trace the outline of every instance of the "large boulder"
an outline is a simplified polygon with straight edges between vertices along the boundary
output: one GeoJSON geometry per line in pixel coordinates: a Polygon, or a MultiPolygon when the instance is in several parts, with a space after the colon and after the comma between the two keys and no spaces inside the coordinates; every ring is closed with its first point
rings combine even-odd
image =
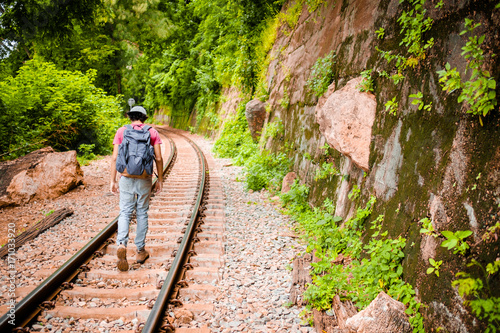
{"type": "Polygon", "coordinates": [[[356,165],[365,171],[369,171],[369,158],[372,128],[375,117],[376,109],[376,101],[373,94],[365,92],[360,92],[357,87],[363,78],[359,77],[349,81],[346,86],[334,92],[330,89],[326,96],[319,101],[315,111],[316,115],[316,121],[319,125],[319,129],[326,139],[328,143],[341,153],[351,158],[356,165]]]}
{"type": "Polygon", "coordinates": [[[398,333],[412,333],[412,328],[405,313],[405,307],[403,303],[395,300],[382,291],[369,305],[368,307],[346,320],[345,325],[351,332],[362,333],[387,333],[391,332],[398,333]]]}
{"type": "Polygon", "coordinates": [[[289,190],[290,192],[291,187],[294,183],[295,179],[297,179],[297,174],[294,172],[289,172],[284,178],[282,182],[281,194],[282,193],[287,193],[289,190]]]}
{"type": "Polygon", "coordinates": [[[266,118],[266,104],[258,99],[254,99],[246,104],[246,108],[245,113],[248,124],[252,137],[254,141],[258,141],[266,118]]]}
{"type": "Polygon", "coordinates": [[[83,173],[77,160],[75,151],[63,152],[54,152],[50,147],[30,154],[17,160],[2,165],[0,169],[5,175],[9,175],[3,182],[0,192],[0,206],[25,204],[34,199],[54,199],[74,188],[83,181],[83,173]]]}

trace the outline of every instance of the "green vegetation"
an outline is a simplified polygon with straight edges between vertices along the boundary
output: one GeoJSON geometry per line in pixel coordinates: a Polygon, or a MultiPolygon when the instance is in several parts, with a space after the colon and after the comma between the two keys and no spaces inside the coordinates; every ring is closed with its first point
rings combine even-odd
{"type": "Polygon", "coordinates": [[[435,238],[438,237],[438,234],[436,233],[434,228],[430,219],[426,217],[422,219],[418,222],[422,223],[423,227],[420,229],[420,233],[427,234],[425,235],[431,236],[435,238]]]}
{"type": "MultiPolygon", "coordinates": [[[[482,118],[495,108],[497,104],[496,95],[496,82],[489,72],[484,69],[485,58],[483,50],[479,47],[484,43],[485,35],[480,37],[473,35],[468,38],[468,41],[462,49],[462,54],[467,61],[466,69],[463,75],[465,78],[468,70],[472,70],[472,73],[467,81],[463,81],[462,76],[455,68],[451,69],[450,63],[445,64],[445,69],[438,72],[443,89],[449,93],[459,89],[461,90],[458,100],[459,103],[465,102],[469,107],[467,112],[478,116],[482,126],[482,118]]],[[[480,24],[466,18],[465,21],[466,30],[462,31],[461,35],[468,33],[472,34],[473,32],[480,24]]]]}
{"type": "Polygon", "coordinates": [[[146,88],[146,105],[150,108],[163,108],[171,117],[178,126],[185,126],[189,118],[196,109],[198,121],[215,106],[219,99],[221,88],[231,86],[236,87],[246,94],[253,95],[254,91],[259,91],[259,97],[265,97],[267,88],[262,82],[261,74],[266,58],[276,36],[277,22],[275,18],[284,1],[267,2],[262,0],[248,2],[223,0],[211,1],[205,0],[188,2],[180,1],[165,2],[165,13],[171,25],[168,35],[160,45],[164,51],[154,54],[149,54],[151,80],[146,88]]]}
{"type": "MultiPolygon", "coordinates": [[[[423,40],[424,33],[432,28],[433,20],[429,17],[425,18],[427,10],[423,8],[426,0],[401,0],[398,2],[403,3],[407,2],[410,8],[409,10],[404,10],[398,20],[398,22],[401,28],[400,33],[402,39],[398,45],[406,47],[405,54],[393,54],[392,51],[384,51],[377,47],[376,48],[387,62],[389,66],[394,59],[397,72],[397,74],[391,76],[395,84],[399,83],[402,79],[404,71],[408,68],[415,68],[420,62],[426,58],[426,53],[434,44],[433,38],[426,41],[423,40]]],[[[384,28],[381,28],[376,31],[378,38],[383,38],[385,34],[384,28]]]]}
{"type": "MultiPolygon", "coordinates": [[[[430,48],[434,45],[434,39],[432,38],[426,41],[423,40],[423,34],[432,28],[433,20],[429,17],[425,17],[426,13],[426,9],[424,9],[425,0],[407,0],[411,7],[410,11],[403,11],[401,15],[398,19],[401,28],[400,32],[403,38],[399,45],[407,47],[407,51],[409,55],[404,61],[396,65],[401,70],[408,66],[413,68],[417,65],[419,61],[425,59],[426,55],[426,50],[430,48]]],[[[404,0],[400,0],[400,4],[406,1],[404,0]]]]}
{"type": "Polygon", "coordinates": [[[453,251],[454,254],[460,253],[461,255],[465,255],[466,251],[469,249],[469,245],[466,243],[465,238],[469,237],[473,232],[469,230],[459,231],[455,232],[447,231],[442,231],[441,234],[446,237],[446,240],[442,242],[441,246],[453,251]]]}
{"type": "Polygon", "coordinates": [[[372,92],[374,91],[373,86],[373,81],[371,77],[372,70],[370,69],[371,70],[366,70],[360,73],[363,79],[362,82],[356,87],[362,92],[372,92]]]}
{"type": "Polygon", "coordinates": [[[413,105],[418,105],[418,110],[422,110],[423,109],[426,111],[430,111],[432,107],[432,102],[431,102],[428,104],[424,104],[423,100],[422,102],[423,96],[422,91],[421,93],[420,91],[415,94],[410,94],[409,97],[413,99],[411,103],[413,105]]]}
{"type": "Polygon", "coordinates": [[[423,332],[423,325],[422,316],[418,311],[420,304],[415,299],[415,292],[411,286],[403,281],[402,277],[403,269],[401,265],[404,255],[403,250],[406,244],[405,238],[399,237],[395,239],[388,238],[388,231],[382,231],[383,215],[371,222],[371,227],[374,231],[368,243],[363,245],[361,238],[365,230],[365,224],[373,209],[376,200],[372,196],[363,208],[358,208],[355,215],[343,223],[341,218],[334,215],[335,208],[332,202],[327,199],[321,208],[311,208],[307,202],[308,188],[295,182],[290,191],[280,196],[286,210],[298,223],[298,228],[308,246],[306,251],[313,252],[320,262],[312,263],[313,269],[313,283],[309,285],[304,295],[305,299],[309,302],[307,309],[330,310],[333,297],[338,294],[342,301],[347,299],[353,301],[358,308],[364,308],[382,291],[399,300],[407,306],[406,312],[411,316],[410,320],[415,332],[423,332]],[[343,262],[335,263],[339,256],[343,257],[343,262]],[[368,254],[368,258],[362,256],[363,251],[368,254]]]}
{"type": "Polygon", "coordinates": [[[385,103],[385,110],[391,114],[394,115],[396,115],[398,109],[399,103],[396,101],[397,97],[396,95],[393,99],[390,100],[385,103]]]}
{"type": "Polygon", "coordinates": [[[12,153],[3,157],[13,158],[24,154],[37,148],[49,145],[58,150],[76,149],[83,144],[92,144],[94,152],[100,154],[109,153],[114,132],[122,123],[120,102],[118,98],[107,96],[102,89],[97,88],[92,84],[96,73],[92,70],[85,74],[57,69],[54,64],[43,62],[36,59],[24,63],[16,77],[6,77],[0,84],[0,138],[0,154],[12,153]]]}
{"type": "Polygon", "coordinates": [[[264,188],[273,190],[275,191],[281,189],[282,178],[289,172],[289,161],[286,155],[282,153],[273,154],[268,151],[264,150],[256,153],[248,158],[245,162],[245,177],[247,188],[254,190],[260,190],[264,188]]]}
{"type": "Polygon", "coordinates": [[[331,176],[340,175],[340,173],[338,169],[334,167],[333,163],[329,162],[323,162],[318,170],[317,168],[316,174],[314,179],[315,181],[323,179],[325,179],[331,176]]]}
{"type": "MultiPolygon", "coordinates": [[[[296,0],[295,2],[290,5],[288,9],[284,13],[280,13],[278,16],[281,22],[287,24],[289,28],[293,30],[295,27],[302,12],[302,11],[304,0],[296,0]]],[[[284,32],[287,33],[289,32],[284,32]]]]}
{"type": "Polygon", "coordinates": [[[336,55],[332,52],[331,52],[323,58],[319,58],[313,66],[309,77],[307,81],[306,86],[318,97],[324,94],[327,90],[333,79],[333,73],[332,68],[335,62],[336,55]]]}
{"type": "MultiPolygon", "coordinates": [[[[466,305],[470,306],[474,315],[481,320],[485,321],[487,325],[485,332],[496,332],[500,322],[500,297],[493,296],[493,291],[490,287],[490,282],[498,273],[500,269],[500,259],[497,258],[494,262],[488,263],[484,266],[473,258],[465,265],[470,268],[478,268],[478,270],[471,272],[460,272],[456,273],[457,279],[452,282],[452,286],[457,288],[466,305]]],[[[446,238],[440,245],[454,253],[466,257],[470,255],[469,251],[469,246],[465,239],[474,233],[470,230],[457,231],[455,232],[445,230],[440,233],[446,238]]],[[[429,218],[424,218],[420,221],[423,225],[419,232],[438,239],[439,234],[435,231],[429,218]]],[[[488,228],[487,232],[482,237],[483,241],[488,242],[498,238],[498,233],[500,230],[500,223],[497,222],[494,226],[488,228]]],[[[434,274],[439,277],[439,270],[444,260],[438,261],[432,258],[428,258],[431,266],[427,268],[427,274],[434,274]]],[[[480,179],[480,173],[476,178],[480,179]]]]}
{"type": "Polygon", "coordinates": [[[439,269],[443,262],[442,260],[438,261],[436,261],[432,258],[429,258],[429,263],[430,263],[432,267],[429,267],[426,272],[428,274],[436,273],[435,274],[438,278],[439,276],[439,269]]]}
{"type": "Polygon", "coordinates": [[[277,137],[279,134],[283,134],[284,132],[284,127],[283,122],[279,119],[269,123],[265,126],[264,135],[266,139],[270,137],[273,138],[277,137]]]}
{"type": "MultiPolygon", "coordinates": [[[[497,333],[500,326],[500,297],[495,297],[496,293],[490,282],[494,279],[498,279],[498,275],[500,270],[500,259],[497,257],[495,261],[482,264],[475,259],[471,259],[467,265],[469,269],[475,268],[475,271],[465,272],[458,272],[456,275],[457,279],[452,282],[452,287],[457,287],[460,295],[464,300],[464,304],[470,306],[474,315],[481,320],[485,321],[487,325],[485,333],[497,333]]],[[[500,223],[497,222],[494,226],[488,228],[487,232],[482,236],[483,242],[489,242],[497,238],[500,230],[500,223]]]]}
{"type": "MultiPolygon", "coordinates": [[[[432,18],[426,16],[427,11],[424,7],[426,0],[399,0],[400,5],[406,3],[407,9],[403,10],[401,16],[397,19],[400,26],[400,35],[402,38],[399,44],[401,53],[397,53],[393,54],[394,50],[390,51],[383,50],[378,47],[376,49],[389,65],[396,68],[396,72],[389,73],[384,70],[378,72],[380,76],[390,78],[396,86],[405,79],[404,73],[408,68],[415,69],[426,57],[427,52],[434,44],[434,39],[423,40],[424,33],[428,31],[432,28],[433,22],[432,18]],[[395,63],[392,63],[394,59],[395,63]]],[[[432,106],[432,102],[424,105],[422,92],[418,92],[409,96],[413,98],[412,104],[418,105],[418,110],[423,109],[429,111],[432,106]]],[[[394,97],[385,103],[385,107],[386,111],[396,116],[399,104],[396,97],[394,97]]],[[[385,31],[382,27],[375,31],[379,39],[384,39],[385,31]]],[[[369,83],[366,88],[373,88],[372,83],[369,83]]],[[[442,6],[442,2],[437,4],[436,8],[442,6]]],[[[362,82],[369,82],[367,78],[362,82]]]]}
{"type": "Polygon", "coordinates": [[[233,158],[237,165],[243,165],[246,160],[257,152],[257,144],[254,143],[249,130],[245,116],[245,101],[239,104],[237,116],[227,119],[223,127],[220,138],[215,142],[213,150],[218,157],[227,158],[233,158]]]}

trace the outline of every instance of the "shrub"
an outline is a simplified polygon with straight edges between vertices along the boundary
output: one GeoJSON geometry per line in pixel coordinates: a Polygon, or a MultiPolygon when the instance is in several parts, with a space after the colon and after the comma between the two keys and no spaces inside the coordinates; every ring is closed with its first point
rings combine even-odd
{"type": "Polygon", "coordinates": [[[247,188],[258,191],[264,188],[274,190],[279,189],[283,178],[289,170],[291,164],[285,154],[281,153],[275,155],[265,150],[256,153],[249,157],[245,163],[245,172],[247,188]]]}
{"type": "Polygon", "coordinates": [[[0,114],[0,137],[6,138],[0,142],[0,153],[16,150],[9,158],[13,158],[26,153],[26,149],[19,149],[25,146],[31,151],[44,145],[49,145],[59,150],[77,149],[82,143],[95,145],[94,153],[106,153],[110,151],[114,130],[126,121],[121,115],[120,101],[118,97],[107,96],[103,91],[92,84],[96,71],[90,71],[85,74],[55,69],[55,65],[35,59],[25,63],[16,77],[9,77],[0,83],[0,105],[4,111],[0,114]]]}

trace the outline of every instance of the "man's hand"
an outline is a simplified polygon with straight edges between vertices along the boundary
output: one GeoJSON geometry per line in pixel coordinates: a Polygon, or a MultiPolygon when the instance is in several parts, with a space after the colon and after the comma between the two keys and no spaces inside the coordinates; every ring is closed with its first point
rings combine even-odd
{"type": "Polygon", "coordinates": [[[118,187],[118,183],[116,181],[112,181],[110,184],[110,190],[113,194],[117,195],[119,191],[118,187]]]}
{"type": "Polygon", "coordinates": [[[155,184],[153,192],[156,193],[160,193],[162,190],[163,186],[162,182],[158,181],[155,184]]]}

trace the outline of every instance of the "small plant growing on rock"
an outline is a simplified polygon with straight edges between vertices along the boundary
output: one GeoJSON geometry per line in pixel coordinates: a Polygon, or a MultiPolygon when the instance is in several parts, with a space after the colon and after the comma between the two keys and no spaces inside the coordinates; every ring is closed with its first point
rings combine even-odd
{"type": "Polygon", "coordinates": [[[318,97],[324,94],[328,89],[328,87],[332,81],[333,75],[332,67],[335,62],[336,55],[332,51],[328,55],[323,58],[319,58],[313,66],[308,80],[306,86],[318,97]]]}
{"type": "Polygon", "coordinates": [[[442,231],[441,234],[447,238],[441,245],[441,246],[453,251],[454,254],[460,253],[460,254],[464,255],[469,248],[469,246],[464,239],[468,237],[474,233],[470,230],[466,230],[464,231],[458,231],[454,233],[450,231],[442,231]]]}
{"type": "Polygon", "coordinates": [[[422,92],[420,92],[420,91],[415,94],[410,94],[409,97],[413,99],[411,103],[413,105],[418,105],[418,110],[422,110],[423,109],[426,111],[430,111],[432,107],[432,102],[429,104],[424,104],[423,100],[422,102],[423,96],[422,92]]]}
{"type": "MultiPolygon", "coordinates": [[[[461,75],[456,68],[451,69],[450,63],[446,63],[445,69],[437,72],[440,78],[439,81],[446,92],[450,93],[461,88],[461,92],[458,98],[459,103],[465,102],[470,106],[467,112],[478,116],[482,126],[482,118],[495,108],[497,104],[496,95],[496,82],[489,72],[483,69],[485,60],[482,49],[479,47],[484,41],[485,35],[480,37],[476,36],[470,36],[468,41],[462,49],[462,55],[467,61],[465,75],[468,70],[472,70],[472,75],[468,81],[462,81],[461,75]]],[[[466,18],[465,21],[466,29],[460,34],[471,33],[481,24],[466,18]]]]}
{"type": "Polygon", "coordinates": [[[385,103],[385,107],[386,111],[395,116],[398,109],[398,103],[396,100],[397,97],[392,98],[394,99],[388,101],[385,103]]]}
{"type": "Polygon", "coordinates": [[[438,234],[436,233],[434,228],[430,219],[426,217],[422,219],[418,222],[422,223],[423,227],[420,229],[420,233],[422,233],[431,236],[435,238],[438,237],[438,234]]]}
{"type": "Polygon", "coordinates": [[[429,258],[429,262],[432,266],[427,269],[427,274],[430,274],[435,273],[436,276],[439,277],[439,269],[443,262],[442,260],[438,261],[436,261],[432,258],[429,258]]]}
{"type": "Polygon", "coordinates": [[[357,185],[354,185],[351,191],[348,195],[348,198],[351,200],[356,200],[358,198],[361,191],[357,185]]]}
{"type": "Polygon", "coordinates": [[[358,88],[360,92],[373,92],[374,90],[373,85],[373,81],[371,77],[372,69],[368,70],[366,70],[362,72],[361,73],[361,77],[362,75],[363,79],[357,87],[358,88]]]}
{"type": "Polygon", "coordinates": [[[486,269],[477,261],[473,259],[467,267],[478,266],[483,276],[478,277],[474,277],[470,274],[465,272],[458,272],[455,276],[459,278],[451,283],[453,287],[458,287],[458,292],[462,298],[470,298],[463,303],[469,305],[476,317],[487,322],[487,327],[484,333],[496,333],[500,324],[500,297],[496,297],[492,296],[492,291],[489,282],[500,270],[500,259],[486,265],[486,269]]]}
{"type": "Polygon", "coordinates": [[[325,179],[331,176],[340,175],[340,173],[338,169],[334,167],[332,162],[331,163],[326,162],[321,165],[321,168],[316,171],[316,174],[314,179],[315,181],[323,179],[325,179]]]}

